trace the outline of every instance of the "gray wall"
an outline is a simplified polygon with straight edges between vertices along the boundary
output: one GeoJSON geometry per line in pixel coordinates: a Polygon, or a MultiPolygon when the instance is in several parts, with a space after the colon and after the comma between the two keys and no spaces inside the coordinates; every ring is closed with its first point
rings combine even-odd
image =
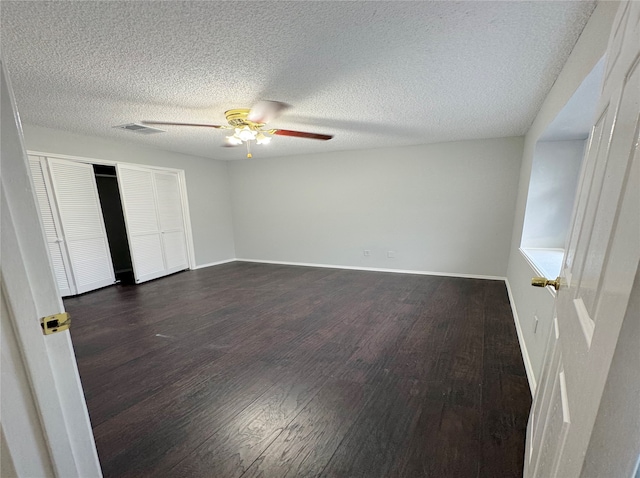
{"type": "Polygon", "coordinates": [[[540,375],[546,341],[551,327],[554,296],[547,290],[530,287],[531,276],[538,275],[519,250],[521,242],[525,212],[535,146],[538,139],[562,109],[585,78],[605,53],[612,24],[619,2],[599,2],[561,72],[549,93],[525,138],[512,239],[507,277],[517,313],[517,318],[523,341],[522,345],[525,364],[528,368],[528,373],[533,389],[540,375]],[[534,334],[534,315],[540,319],[536,332],[534,334]]]}
{"type": "Polygon", "coordinates": [[[230,173],[237,258],[252,259],[494,276],[506,275],[523,138],[501,138],[405,147],[234,162],[230,163],[230,173]],[[387,251],[395,251],[395,258],[387,258],[387,251]],[[372,251],[369,257],[363,256],[363,249],[372,251]]]}
{"type": "Polygon", "coordinates": [[[204,265],[230,259],[235,257],[228,174],[226,162],[143,147],[131,143],[75,134],[64,131],[29,125],[23,125],[27,150],[49,153],[54,153],[75,156],[181,169],[185,172],[196,260],[196,265],[204,265]]]}

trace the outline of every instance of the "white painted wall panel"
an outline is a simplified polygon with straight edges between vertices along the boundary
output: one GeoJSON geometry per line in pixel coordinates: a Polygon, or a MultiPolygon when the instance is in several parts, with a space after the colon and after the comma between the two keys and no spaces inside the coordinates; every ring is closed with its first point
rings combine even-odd
{"type": "Polygon", "coordinates": [[[613,358],[591,438],[581,478],[597,478],[606,476],[639,477],[640,458],[637,444],[640,444],[640,415],[637,397],[640,397],[640,372],[638,366],[640,362],[640,319],[640,267],[636,273],[636,277],[632,294],[620,333],[620,338],[613,358]],[[635,449],[628,445],[636,444],[635,449]]]}

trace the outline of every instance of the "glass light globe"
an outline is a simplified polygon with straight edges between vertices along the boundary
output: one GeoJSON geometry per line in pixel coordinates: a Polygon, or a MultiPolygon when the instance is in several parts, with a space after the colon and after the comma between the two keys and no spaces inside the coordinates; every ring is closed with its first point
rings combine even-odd
{"type": "Polygon", "coordinates": [[[237,136],[243,141],[249,141],[254,140],[257,134],[257,132],[252,130],[247,127],[244,127],[237,136]]]}
{"type": "Polygon", "coordinates": [[[269,144],[271,140],[271,137],[268,137],[263,134],[261,132],[257,134],[256,139],[256,143],[259,144],[269,144]]]}

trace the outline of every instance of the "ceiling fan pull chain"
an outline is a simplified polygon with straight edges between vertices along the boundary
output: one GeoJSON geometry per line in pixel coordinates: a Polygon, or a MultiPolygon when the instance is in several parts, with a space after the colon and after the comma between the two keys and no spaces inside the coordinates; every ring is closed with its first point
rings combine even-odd
{"type": "Polygon", "coordinates": [[[252,153],[251,155],[250,147],[251,141],[246,141],[247,149],[247,158],[250,159],[252,158],[252,153]]]}

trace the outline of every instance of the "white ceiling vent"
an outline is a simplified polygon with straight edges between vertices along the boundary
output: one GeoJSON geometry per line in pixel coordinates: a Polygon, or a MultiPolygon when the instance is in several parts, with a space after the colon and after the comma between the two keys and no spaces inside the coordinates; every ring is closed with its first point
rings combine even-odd
{"type": "Polygon", "coordinates": [[[114,128],[119,129],[130,131],[135,133],[147,135],[151,134],[167,132],[161,129],[151,127],[136,123],[129,123],[131,124],[126,124],[114,126],[114,128]]]}

